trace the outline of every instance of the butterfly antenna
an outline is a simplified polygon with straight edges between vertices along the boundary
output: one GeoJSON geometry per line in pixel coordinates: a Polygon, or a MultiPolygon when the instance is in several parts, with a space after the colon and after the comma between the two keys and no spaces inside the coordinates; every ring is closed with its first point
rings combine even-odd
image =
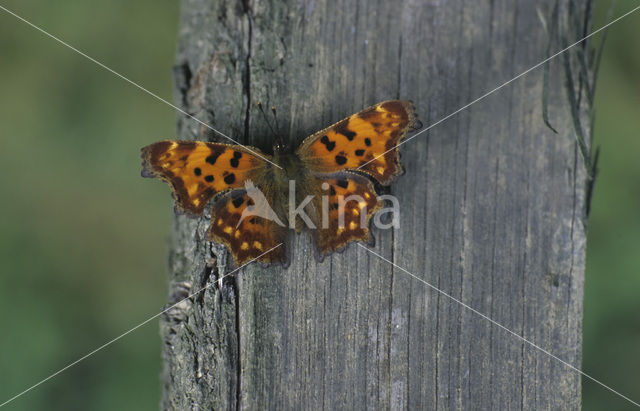
{"type": "Polygon", "coordinates": [[[273,115],[277,134],[278,138],[277,139],[279,145],[283,147],[285,146],[282,135],[280,133],[279,122],[278,124],[277,113],[274,105],[271,108],[273,115]]]}
{"type": "Polygon", "coordinates": [[[277,114],[275,106],[273,106],[272,105],[271,110],[273,114],[275,124],[278,135],[280,135],[280,130],[278,121],[277,116],[277,114]]]}
{"type": "Polygon", "coordinates": [[[276,132],[270,123],[265,112],[261,103],[262,102],[258,102],[257,104],[259,109],[261,112],[265,121],[272,132],[277,139],[278,137],[278,136],[276,132]]]}

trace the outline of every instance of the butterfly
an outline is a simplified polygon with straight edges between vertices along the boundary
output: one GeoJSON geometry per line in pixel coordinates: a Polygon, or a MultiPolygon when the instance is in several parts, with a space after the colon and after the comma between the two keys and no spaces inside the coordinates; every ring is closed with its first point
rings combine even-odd
{"type": "Polygon", "coordinates": [[[158,177],[168,182],[172,189],[176,211],[200,217],[210,205],[211,223],[207,234],[211,241],[226,245],[237,267],[256,259],[264,265],[275,263],[287,267],[290,261],[289,239],[292,231],[299,233],[305,228],[311,231],[318,262],[334,251],[341,251],[349,242],[358,241],[373,245],[373,237],[370,231],[370,218],[384,206],[376,191],[376,183],[386,187],[404,171],[400,163],[398,145],[408,132],[419,129],[422,125],[418,119],[412,102],[407,100],[388,100],[367,108],[306,138],[295,151],[278,142],[274,146],[272,156],[253,147],[201,141],[161,141],[142,148],[142,177],[158,177]]]}

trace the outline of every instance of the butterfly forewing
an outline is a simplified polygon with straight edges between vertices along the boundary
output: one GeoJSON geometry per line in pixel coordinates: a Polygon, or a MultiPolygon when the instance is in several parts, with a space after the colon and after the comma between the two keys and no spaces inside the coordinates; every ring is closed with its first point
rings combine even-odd
{"type": "Polygon", "coordinates": [[[415,114],[413,103],[407,100],[392,100],[377,104],[351,116],[307,138],[296,152],[310,170],[317,173],[331,173],[342,170],[358,170],[375,178],[380,184],[387,185],[402,172],[397,146],[407,132],[420,128],[421,124],[415,114]]]}
{"type": "Polygon", "coordinates": [[[258,149],[223,144],[192,141],[161,141],[142,148],[143,168],[142,175],[146,177],[158,177],[169,182],[172,188],[176,202],[176,208],[180,211],[186,211],[196,215],[200,215],[211,199],[220,193],[230,190],[243,187],[245,181],[260,173],[260,169],[266,167],[267,163],[262,159],[254,155],[251,151],[260,153],[258,149]]]}

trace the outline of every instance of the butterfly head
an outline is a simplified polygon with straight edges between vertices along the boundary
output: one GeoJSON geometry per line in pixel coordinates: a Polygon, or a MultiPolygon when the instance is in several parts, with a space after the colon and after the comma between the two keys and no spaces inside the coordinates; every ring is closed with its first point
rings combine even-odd
{"type": "Polygon", "coordinates": [[[265,121],[268,126],[272,132],[274,136],[274,140],[273,149],[274,153],[281,153],[287,150],[287,146],[284,139],[280,133],[276,110],[274,106],[270,107],[273,115],[275,127],[271,125],[260,101],[257,105],[262,114],[265,121]]]}
{"type": "Polygon", "coordinates": [[[287,152],[289,147],[288,146],[285,142],[284,138],[280,135],[279,134],[275,136],[273,144],[273,150],[274,154],[279,153],[283,153],[287,152]]]}

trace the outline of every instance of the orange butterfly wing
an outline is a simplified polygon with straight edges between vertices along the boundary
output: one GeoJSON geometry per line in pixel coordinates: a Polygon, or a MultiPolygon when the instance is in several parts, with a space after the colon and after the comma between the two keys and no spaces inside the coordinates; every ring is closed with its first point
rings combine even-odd
{"type": "MultiPolygon", "coordinates": [[[[416,130],[422,126],[415,114],[413,103],[407,100],[392,100],[377,104],[351,116],[307,138],[296,152],[320,184],[324,182],[330,185],[328,226],[317,228],[314,233],[315,242],[320,259],[334,251],[340,250],[353,241],[373,242],[373,237],[370,231],[370,219],[384,205],[378,198],[372,181],[365,177],[352,171],[360,172],[374,179],[382,185],[389,185],[402,171],[397,146],[409,131],[416,130]],[[340,206],[341,197],[344,203],[340,206]]],[[[314,207],[318,210],[321,206],[317,201],[314,207]]]]}
{"type": "Polygon", "coordinates": [[[287,268],[289,261],[286,244],[290,231],[286,226],[279,225],[273,220],[264,218],[247,212],[248,207],[256,205],[245,190],[236,190],[223,196],[214,203],[211,224],[209,228],[209,237],[212,241],[223,244],[233,251],[232,255],[237,268],[254,259],[264,264],[277,263],[287,268]]]}
{"type": "Polygon", "coordinates": [[[240,221],[243,217],[243,211],[252,203],[245,189],[245,184],[252,180],[262,181],[261,177],[269,167],[268,163],[257,155],[270,158],[254,148],[216,143],[209,143],[194,141],[161,141],[142,148],[143,169],[141,174],[145,177],[158,177],[168,182],[172,189],[176,203],[176,209],[200,216],[208,204],[215,198],[211,213],[212,219],[208,232],[209,240],[227,245],[235,263],[238,267],[254,259],[265,264],[275,262],[284,265],[288,263],[285,242],[288,238],[288,230],[268,220],[255,216],[240,221]]]}
{"type": "MultiPolygon", "coordinates": [[[[328,193],[324,194],[329,203],[324,205],[324,209],[328,211],[326,222],[322,227],[322,221],[313,222],[317,228],[313,230],[318,259],[321,260],[332,252],[341,250],[351,241],[361,241],[373,245],[373,237],[370,232],[369,223],[371,218],[383,205],[382,201],[377,198],[377,194],[371,181],[366,177],[350,172],[340,172],[335,174],[317,178],[321,184],[328,184],[328,193]]],[[[316,200],[316,208],[322,208],[316,200]]]]}
{"type": "Polygon", "coordinates": [[[408,132],[419,129],[422,125],[415,115],[415,110],[412,102],[407,100],[391,100],[377,104],[351,116],[307,138],[296,152],[310,170],[316,173],[332,173],[343,170],[357,170],[365,173],[376,179],[380,184],[387,185],[397,176],[402,173],[397,145],[408,132]]]}
{"type": "Polygon", "coordinates": [[[258,149],[226,144],[194,141],[161,141],[142,148],[143,167],[142,172],[143,177],[158,177],[168,182],[172,188],[178,211],[186,211],[195,215],[201,215],[208,203],[218,194],[233,189],[242,188],[246,180],[254,178],[269,164],[252,153],[257,153],[265,157],[258,149]]]}

